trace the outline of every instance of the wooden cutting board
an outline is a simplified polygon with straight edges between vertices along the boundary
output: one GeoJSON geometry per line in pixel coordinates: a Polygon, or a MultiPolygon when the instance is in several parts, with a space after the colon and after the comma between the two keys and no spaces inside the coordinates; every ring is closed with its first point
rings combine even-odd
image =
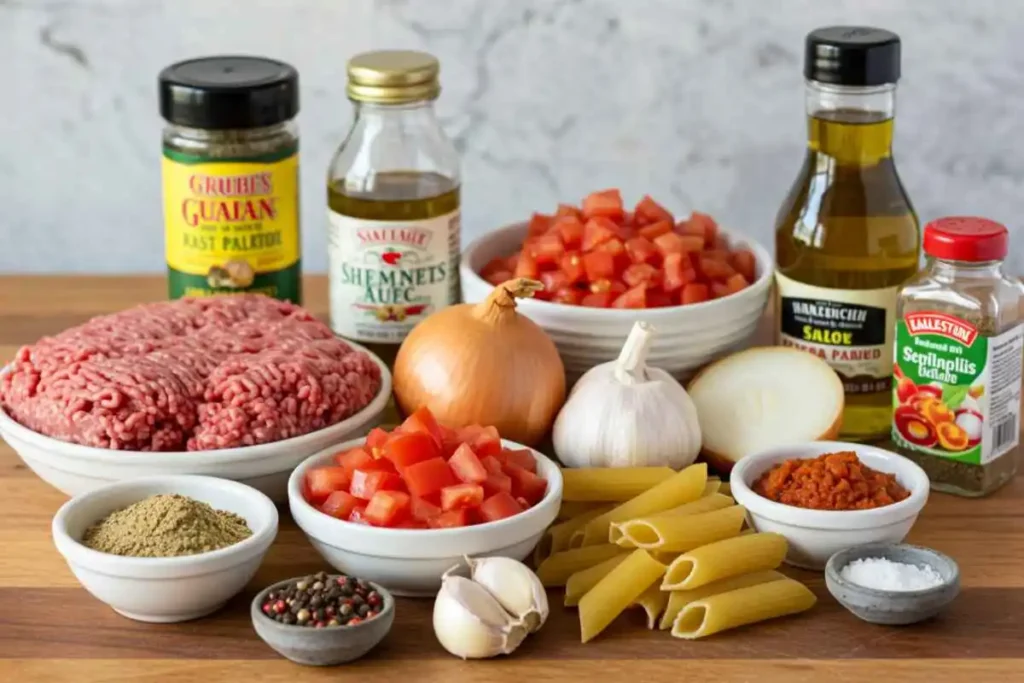
{"type": "MultiPolygon", "coordinates": [[[[909,540],[945,551],[961,564],[963,591],[949,611],[930,623],[891,629],[862,623],[839,607],[826,591],[820,575],[792,571],[822,598],[811,613],[694,642],[677,641],[663,632],[645,631],[640,613],[625,615],[595,642],[581,646],[575,612],[560,608],[561,594],[552,592],[553,611],[548,625],[509,658],[467,664],[448,655],[434,640],[430,624],[431,601],[400,599],[393,631],[382,645],[364,660],[341,668],[313,669],[296,666],[278,657],[256,637],[249,622],[248,602],[259,588],[279,580],[327,568],[284,511],[279,537],[249,588],[217,615],[177,626],[140,624],[119,616],[81,589],[52,545],[49,532],[50,519],[65,497],[35,477],[5,444],[0,444],[0,681],[57,682],[186,680],[249,683],[343,680],[515,683],[579,679],[590,681],[755,681],[762,683],[813,681],[1024,681],[1024,476],[986,500],[966,500],[934,493],[909,540]]],[[[18,347],[102,313],[165,297],[163,278],[130,277],[0,277],[0,357],[5,363],[18,347]]],[[[326,311],[326,284],[323,278],[310,278],[306,284],[309,307],[318,313],[326,311]]]]}

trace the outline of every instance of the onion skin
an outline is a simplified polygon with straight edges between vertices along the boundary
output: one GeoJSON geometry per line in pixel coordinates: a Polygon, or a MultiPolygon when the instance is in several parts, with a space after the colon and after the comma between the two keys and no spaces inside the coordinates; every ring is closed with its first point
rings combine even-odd
{"type": "Polygon", "coordinates": [[[454,305],[440,310],[419,323],[405,339],[396,357],[393,376],[394,395],[401,411],[408,414],[425,405],[440,423],[450,428],[479,424],[496,426],[502,437],[531,447],[540,442],[549,431],[565,399],[566,392],[564,367],[554,343],[537,324],[516,312],[515,299],[530,296],[543,286],[538,282],[526,279],[517,279],[498,285],[482,303],[454,305]]]}

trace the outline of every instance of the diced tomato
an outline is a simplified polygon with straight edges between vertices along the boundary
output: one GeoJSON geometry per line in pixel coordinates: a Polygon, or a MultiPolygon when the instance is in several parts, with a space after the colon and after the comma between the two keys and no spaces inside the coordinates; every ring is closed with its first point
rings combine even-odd
{"type": "Polygon", "coordinates": [[[366,505],[357,505],[349,514],[347,521],[360,524],[369,525],[369,521],[365,519],[365,515],[366,505]]]}
{"type": "Polygon", "coordinates": [[[503,467],[505,472],[512,480],[512,496],[521,497],[528,501],[530,505],[536,504],[543,498],[547,490],[547,481],[532,472],[512,464],[507,464],[503,467]]]}
{"type": "Polygon", "coordinates": [[[481,516],[486,522],[495,521],[516,515],[524,510],[508,492],[503,491],[493,494],[481,503],[479,510],[481,516]]]}
{"type": "Polygon", "coordinates": [[[567,252],[561,259],[559,265],[561,270],[566,276],[570,284],[582,281],[585,275],[582,263],[580,252],[567,252]]]}
{"type": "Polygon", "coordinates": [[[361,501],[347,492],[342,490],[338,490],[331,493],[320,507],[321,512],[341,520],[346,520],[352,511],[361,501]]]}
{"type": "Polygon", "coordinates": [[[699,262],[699,268],[704,277],[713,280],[726,280],[730,277],[735,274],[735,271],[726,261],[713,258],[700,257],[699,262]]]}
{"type": "Polygon", "coordinates": [[[646,284],[641,284],[630,289],[615,299],[612,304],[612,308],[629,309],[642,309],[647,307],[647,300],[646,296],[647,288],[646,284]]]}
{"type": "Polygon", "coordinates": [[[501,474],[503,473],[501,460],[500,462],[494,455],[489,455],[480,459],[482,464],[489,473],[501,474]]]}
{"type": "Polygon", "coordinates": [[[466,509],[456,509],[445,512],[438,516],[428,520],[429,527],[435,529],[463,527],[469,525],[469,517],[466,509]]]}
{"type": "Polygon", "coordinates": [[[625,244],[626,251],[631,261],[636,264],[657,264],[661,257],[660,254],[652,242],[643,236],[637,236],[628,240],[625,244]]]}
{"type": "Polygon", "coordinates": [[[430,529],[429,525],[426,521],[420,520],[410,517],[408,517],[393,525],[391,528],[402,529],[430,529]]]}
{"type": "Polygon", "coordinates": [[[390,437],[387,431],[379,427],[374,427],[368,434],[366,438],[365,447],[370,454],[376,458],[381,457],[380,450],[390,437]]]}
{"type": "Polygon", "coordinates": [[[486,495],[492,495],[501,491],[511,493],[512,489],[512,481],[510,477],[501,471],[496,472],[488,471],[488,477],[482,482],[482,486],[486,495]]]}
{"type": "Polygon", "coordinates": [[[644,226],[638,230],[638,234],[646,239],[651,241],[664,234],[672,232],[673,226],[670,221],[659,221],[659,222],[644,226]]]}
{"type": "Polygon", "coordinates": [[[506,281],[500,278],[508,279],[511,275],[511,271],[508,267],[504,259],[492,259],[480,272],[481,277],[491,282],[500,282],[506,281]]]}
{"type": "Polygon", "coordinates": [[[574,217],[578,219],[582,218],[580,211],[575,206],[564,204],[559,204],[555,213],[555,217],[574,217]]]}
{"type": "Polygon", "coordinates": [[[417,496],[411,496],[410,501],[410,513],[413,518],[425,522],[436,517],[442,513],[441,508],[428,500],[417,496]]]}
{"type": "Polygon", "coordinates": [[[662,221],[673,223],[674,219],[673,215],[648,195],[644,195],[634,208],[635,220],[638,224],[648,225],[662,221]]]}
{"type": "Polygon", "coordinates": [[[700,251],[703,247],[703,243],[699,238],[691,236],[682,236],[672,232],[668,232],[654,239],[654,244],[662,254],[696,252],[700,251]]]}
{"type": "Polygon", "coordinates": [[[498,286],[514,278],[512,271],[494,271],[487,274],[482,274],[482,276],[487,282],[493,286],[498,286]]]}
{"type": "Polygon", "coordinates": [[[659,288],[647,289],[646,296],[646,303],[648,308],[657,308],[670,306],[674,305],[671,296],[659,288]]]}
{"type": "Polygon", "coordinates": [[[586,294],[579,304],[585,307],[600,308],[609,308],[615,297],[609,290],[602,292],[586,294]]]}
{"type": "Polygon", "coordinates": [[[718,225],[710,215],[694,211],[686,223],[691,234],[703,234],[706,244],[711,244],[716,241],[718,234],[718,225]]]}
{"type": "Polygon", "coordinates": [[[441,453],[444,458],[449,458],[455,451],[461,443],[458,436],[457,430],[439,424],[442,436],[442,440],[441,453]]]}
{"type": "Polygon", "coordinates": [[[535,473],[536,471],[536,459],[531,449],[504,449],[500,455],[500,460],[506,464],[514,465],[535,473]]]}
{"type": "Polygon", "coordinates": [[[617,232],[618,226],[613,222],[607,218],[599,216],[587,221],[584,227],[584,233],[581,247],[584,252],[588,252],[594,249],[599,245],[608,240],[617,237],[617,232]]]}
{"type": "Polygon", "coordinates": [[[415,496],[424,497],[435,492],[439,491],[445,487],[456,484],[457,480],[445,460],[439,456],[431,459],[413,464],[403,470],[403,477],[410,493],[415,496]]]}
{"type": "Polygon", "coordinates": [[[667,255],[662,266],[662,288],[669,293],[675,292],[687,284],[696,280],[696,272],[692,267],[690,260],[685,254],[676,253],[667,255]]]}
{"type": "Polygon", "coordinates": [[[438,447],[442,446],[443,438],[443,430],[428,408],[425,405],[418,408],[402,423],[400,428],[403,433],[422,433],[430,436],[438,447]]]}
{"type": "Polygon", "coordinates": [[[556,219],[551,228],[552,232],[557,233],[565,247],[570,248],[578,248],[582,243],[584,235],[584,224],[577,216],[566,216],[556,219]]]}
{"type": "Polygon", "coordinates": [[[549,233],[536,238],[532,247],[532,252],[538,267],[551,264],[557,264],[565,251],[565,247],[559,235],[553,233],[549,233]]]}
{"type": "Polygon", "coordinates": [[[397,469],[401,470],[418,462],[441,456],[441,450],[439,444],[435,441],[433,436],[423,432],[404,433],[393,434],[382,450],[384,456],[394,464],[397,469]]]}
{"type": "Polygon", "coordinates": [[[711,297],[715,299],[726,297],[732,293],[724,282],[715,281],[710,284],[711,297]]]}
{"type": "Polygon", "coordinates": [[[539,272],[537,263],[532,254],[525,251],[520,253],[513,275],[518,278],[523,278],[536,279],[539,272]]]}
{"type": "Polygon", "coordinates": [[[583,292],[578,289],[571,287],[563,287],[555,292],[551,298],[552,302],[574,305],[579,305],[583,297],[583,292]]]}
{"type": "Polygon", "coordinates": [[[730,294],[739,292],[746,288],[749,284],[742,274],[736,273],[728,278],[725,283],[725,285],[730,294]]]}
{"type": "Polygon", "coordinates": [[[448,462],[457,479],[465,483],[479,484],[487,478],[488,472],[470,446],[462,444],[448,462]]]}
{"type": "Polygon", "coordinates": [[[693,282],[685,285],[683,288],[680,296],[681,304],[692,304],[707,301],[709,297],[709,289],[706,284],[693,282]]]}
{"type": "Polygon", "coordinates": [[[595,192],[589,195],[583,200],[582,207],[582,212],[585,217],[602,216],[617,218],[621,218],[624,214],[624,210],[623,203],[620,191],[616,189],[609,189],[603,191],[595,192]]]}
{"type": "Polygon", "coordinates": [[[484,497],[483,487],[477,484],[459,484],[446,487],[441,490],[441,506],[444,511],[448,511],[459,508],[471,508],[479,506],[482,502],[484,497]]]}
{"type": "Polygon", "coordinates": [[[582,264],[587,277],[591,281],[610,278],[615,275],[615,259],[612,253],[600,251],[593,251],[582,256],[582,264]]]}
{"type": "Polygon", "coordinates": [[[532,237],[539,236],[547,232],[554,217],[538,213],[533,213],[528,224],[527,234],[532,237]]]}
{"type": "Polygon", "coordinates": [[[751,251],[743,249],[731,253],[730,258],[730,264],[737,272],[743,276],[748,283],[753,282],[756,278],[756,261],[755,257],[751,251]]]}
{"type": "Polygon", "coordinates": [[[315,505],[324,501],[334,492],[348,489],[351,481],[351,471],[342,466],[324,466],[307,471],[305,479],[305,490],[308,502],[315,505]]]}
{"type": "Polygon", "coordinates": [[[625,292],[628,288],[625,284],[617,280],[602,279],[592,282],[589,288],[591,293],[599,293],[606,292],[611,293],[613,297],[617,296],[625,292]]]}
{"type": "Polygon", "coordinates": [[[563,288],[568,287],[571,283],[567,275],[563,272],[558,270],[540,273],[540,280],[544,286],[546,291],[552,294],[563,288]]]}
{"type": "Polygon", "coordinates": [[[458,437],[462,443],[467,443],[480,459],[490,455],[497,455],[501,450],[501,441],[497,429],[493,426],[470,425],[457,430],[458,437]]]}
{"type": "Polygon", "coordinates": [[[390,491],[382,490],[375,493],[367,505],[364,514],[365,519],[373,525],[383,527],[392,526],[408,515],[410,503],[410,496],[406,493],[398,491],[390,491]]]}
{"type": "Polygon", "coordinates": [[[641,285],[648,287],[655,286],[659,283],[661,276],[660,271],[652,265],[645,263],[635,263],[625,269],[622,275],[622,279],[627,286],[634,287],[641,285]]]}
{"type": "Polygon", "coordinates": [[[346,451],[335,454],[334,460],[337,465],[344,468],[350,472],[357,467],[366,467],[372,465],[374,459],[365,447],[357,447],[346,451]]]}
{"type": "Polygon", "coordinates": [[[357,469],[352,472],[352,477],[349,491],[353,496],[366,500],[370,500],[376,492],[385,490],[400,491],[405,488],[402,478],[394,473],[377,470],[367,470],[357,469]]]}

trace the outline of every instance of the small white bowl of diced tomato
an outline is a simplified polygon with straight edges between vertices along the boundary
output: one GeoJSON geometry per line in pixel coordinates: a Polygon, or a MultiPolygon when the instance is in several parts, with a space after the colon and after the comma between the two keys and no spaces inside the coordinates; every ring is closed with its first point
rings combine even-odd
{"type": "Polygon", "coordinates": [[[289,481],[289,503],[293,518],[327,562],[341,572],[364,577],[399,595],[435,595],[443,574],[465,556],[505,556],[520,560],[528,556],[557,514],[563,490],[559,466],[537,451],[500,438],[496,427],[475,425],[452,429],[439,425],[427,408],[420,408],[392,431],[376,427],[366,437],[350,441],[310,457],[293,472],[289,481]]]}
{"type": "Polygon", "coordinates": [[[473,241],[463,254],[460,271],[464,299],[468,302],[481,302],[496,285],[516,277],[538,279],[545,287],[531,299],[519,301],[519,311],[538,323],[554,340],[570,375],[578,375],[597,364],[615,359],[634,322],[642,319],[657,330],[648,362],[681,377],[723,354],[745,345],[754,333],[769,297],[773,273],[772,257],[764,247],[739,234],[720,228],[711,216],[696,211],[681,219],[647,195],[629,210],[618,190],[605,190],[588,195],[579,206],[560,204],[552,214],[534,213],[530,220],[495,230],[473,241]]]}

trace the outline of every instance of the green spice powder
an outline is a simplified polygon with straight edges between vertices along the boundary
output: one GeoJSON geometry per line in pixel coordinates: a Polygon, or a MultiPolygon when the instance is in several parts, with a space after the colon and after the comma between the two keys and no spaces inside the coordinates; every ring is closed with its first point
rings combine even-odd
{"type": "Polygon", "coordinates": [[[88,547],[98,551],[116,555],[138,557],[170,557],[200,554],[233,545],[251,536],[252,532],[243,518],[233,513],[215,509],[206,503],[179,494],[161,494],[152,496],[134,504],[116,511],[86,531],[82,542],[88,547]]]}

